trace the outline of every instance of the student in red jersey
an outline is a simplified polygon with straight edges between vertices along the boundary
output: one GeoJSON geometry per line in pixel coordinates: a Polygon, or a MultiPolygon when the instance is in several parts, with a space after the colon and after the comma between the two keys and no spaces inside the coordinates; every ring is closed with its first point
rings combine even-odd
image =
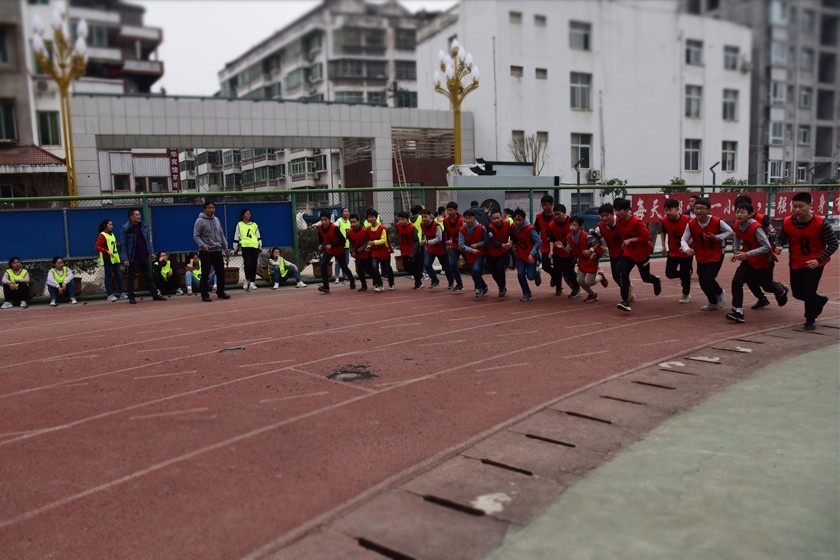
{"type": "Polygon", "coordinates": [[[383,285],[378,268],[373,268],[371,256],[368,246],[369,237],[368,233],[368,229],[362,226],[360,218],[357,214],[350,214],[349,219],[350,227],[347,231],[347,238],[350,244],[350,255],[355,259],[356,267],[356,272],[359,277],[361,286],[359,292],[367,291],[366,275],[371,277],[374,287],[383,285]]]}
{"type": "Polygon", "coordinates": [[[448,260],[445,253],[445,244],[443,240],[443,229],[441,223],[435,219],[435,213],[428,209],[424,209],[421,213],[421,231],[422,235],[421,244],[425,250],[424,261],[424,268],[431,280],[430,289],[436,288],[440,284],[437,273],[433,268],[434,260],[438,259],[449,285],[453,282],[448,260]]]}
{"type": "Polygon", "coordinates": [[[397,215],[397,221],[395,225],[397,232],[400,252],[403,257],[403,262],[405,270],[414,278],[414,290],[422,289],[422,262],[418,260],[420,245],[417,236],[417,232],[414,225],[409,220],[409,213],[401,210],[397,215]]]}
{"type": "MultiPolygon", "coordinates": [[[[606,249],[609,253],[611,274],[616,284],[620,285],[621,279],[619,274],[618,265],[623,252],[623,240],[619,231],[613,204],[606,203],[599,207],[599,214],[601,219],[592,234],[600,243],[602,248],[606,249]]],[[[629,288],[629,301],[635,301],[632,285],[629,288]]],[[[621,198],[616,198],[614,202],[624,200],[621,198]]]]}
{"type": "Polygon", "coordinates": [[[681,240],[681,252],[686,255],[695,257],[697,262],[697,270],[700,286],[709,302],[700,309],[704,311],[711,311],[725,307],[726,300],[724,291],[718,283],[716,279],[722,265],[724,257],[723,253],[727,239],[733,236],[732,229],[723,221],[716,217],[709,214],[710,202],[707,198],[700,198],[695,202],[694,209],[696,217],[690,220],[681,240]]]}
{"type": "Polygon", "coordinates": [[[651,237],[647,225],[632,213],[630,201],[625,199],[619,199],[614,204],[618,221],[618,230],[622,238],[622,249],[623,253],[619,260],[618,269],[620,278],[621,300],[616,306],[620,309],[627,312],[631,311],[629,299],[629,276],[634,267],[638,268],[642,281],[653,285],[654,294],[658,296],[661,292],[661,279],[651,274],[649,260],[652,252],[651,237]]]}
{"type": "Polygon", "coordinates": [[[555,287],[555,296],[562,295],[562,282],[564,279],[571,290],[569,300],[579,297],[580,289],[575,272],[575,258],[566,248],[566,240],[570,230],[572,219],[566,215],[566,207],[562,204],[558,204],[553,209],[553,218],[548,227],[548,245],[552,247],[553,286],[555,287]]]}
{"type": "Polygon", "coordinates": [[[793,196],[792,207],[793,214],[785,218],[778,238],[777,254],[781,253],[781,247],[785,242],[789,243],[791,288],[793,297],[804,302],[805,308],[805,322],[803,326],[804,330],[814,330],[816,326],[815,321],[829,301],[828,297],[818,294],[819,283],[825,266],[830,260],[830,256],[838,249],[838,241],[828,222],[822,217],[814,214],[811,208],[812,198],[809,192],[800,192],[793,196]]]}
{"type": "Polygon", "coordinates": [[[665,202],[665,216],[659,219],[662,226],[661,239],[663,251],[667,256],[665,276],[670,279],[680,278],[682,291],[679,303],[687,305],[690,301],[690,293],[693,258],[681,252],[681,239],[690,220],[688,215],[680,212],[680,204],[678,200],[669,197],[665,202]]]}
{"type": "Polygon", "coordinates": [[[318,289],[322,293],[330,293],[328,269],[331,261],[335,256],[337,265],[341,267],[346,277],[350,279],[350,289],[355,289],[355,283],[354,278],[344,258],[345,244],[345,238],[339,227],[329,221],[331,217],[330,211],[320,211],[320,222],[316,229],[319,235],[320,243],[318,248],[322,253],[320,261],[322,284],[318,289]]]}
{"type": "MultiPolygon", "coordinates": [[[[770,217],[762,213],[755,212],[751,217],[761,226],[768,238],[771,246],[771,255],[770,268],[773,269],[777,260],[775,249],[776,232],[772,225],[770,217]]],[[[754,283],[747,283],[751,292],[757,299],[756,303],[750,308],[753,310],[758,310],[771,305],[769,300],[759,286],[754,283]]],[[[739,205],[746,203],[752,206],[752,200],[750,196],[746,195],[738,195],[735,200],[736,209],[739,205]]],[[[780,299],[777,295],[776,300],[780,306],[785,305],[780,303],[780,299]]],[[[787,301],[787,293],[786,291],[784,301],[787,301]]]]}
{"type": "Polygon", "coordinates": [[[549,226],[554,218],[553,206],[554,202],[553,196],[545,195],[540,200],[542,211],[535,219],[534,226],[538,232],[541,240],[540,249],[540,260],[542,271],[546,273],[549,277],[551,287],[561,286],[559,274],[556,274],[551,262],[552,244],[549,239],[549,226]]]}
{"type": "Polygon", "coordinates": [[[454,285],[450,282],[448,288],[457,293],[463,292],[463,285],[461,275],[459,269],[459,259],[461,254],[458,248],[458,236],[460,229],[463,224],[463,218],[458,212],[458,206],[456,202],[450,201],[445,207],[446,216],[443,221],[443,233],[452,281],[454,281],[454,285]]]}
{"type": "Polygon", "coordinates": [[[515,243],[515,251],[518,280],[523,293],[519,301],[529,301],[534,298],[527,281],[532,279],[537,287],[542,283],[540,273],[537,269],[537,264],[539,257],[540,237],[534,226],[526,223],[526,215],[523,209],[517,208],[514,212],[514,226],[511,235],[515,243]]]}
{"type": "MultiPolygon", "coordinates": [[[[380,222],[377,211],[371,208],[367,210],[368,232],[369,238],[368,245],[373,261],[373,267],[380,270],[380,272],[388,281],[390,291],[395,290],[394,279],[394,274],[390,263],[391,255],[393,251],[387,237],[387,231],[384,225],[380,222]]],[[[382,292],[385,287],[381,284],[374,287],[374,292],[382,292]]]]}
{"type": "Polygon", "coordinates": [[[487,231],[487,243],[486,247],[487,253],[487,267],[499,289],[498,296],[503,298],[506,294],[506,271],[509,260],[510,251],[513,245],[511,238],[511,224],[502,214],[500,210],[494,209],[491,213],[487,231]]]}
{"type": "Polygon", "coordinates": [[[752,205],[742,202],[736,208],[736,220],[734,231],[732,262],[741,262],[732,280],[731,290],[732,294],[732,311],[725,316],[728,320],[741,323],[745,322],[743,310],[743,285],[747,284],[756,289],[762,288],[775,293],[782,307],[787,301],[787,288],[781,284],[773,281],[773,270],[770,265],[773,260],[771,253],[771,245],[767,236],[760,224],[752,218],[754,211],[752,205]]]}
{"type": "Polygon", "coordinates": [[[459,231],[458,248],[464,255],[465,260],[470,268],[471,274],[474,281],[475,297],[480,298],[486,296],[488,289],[487,285],[483,278],[485,254],[485,247],[487,243],[487,233],[486,228],[477,222],[477,211],[471,208],[463,212],[464,223],[459,231]]]}
{"type": "Polygon", "coordinates": [[[590,287],[600,282],[605,289],[608,285],[608,281],[604,275],[599,269],[598,264],[600,255],[603,254],[603,249],[593,235],[588,235],[584,228],[585,220],[581,217],[571,218],[570,231],[567,235],[565,245],[567,249],[577,260],[577,284],[589,295],[585,298],[584,303],[592,303],[598,301],[598,295],[590,287]]]}

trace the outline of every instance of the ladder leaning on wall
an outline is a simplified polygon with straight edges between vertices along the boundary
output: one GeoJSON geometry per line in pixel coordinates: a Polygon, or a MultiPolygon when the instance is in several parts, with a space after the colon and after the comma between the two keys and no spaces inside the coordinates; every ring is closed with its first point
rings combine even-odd
{"type": "Polygon", "coordinates": [[[407,185],[401,152],[400,143],[398,139],[394,138],[392,141],[392,150],[396,172],[397,185],[400,189],[402,205],[405,211],[410,211],[411,201],[410,192],[404,189],[407,185]]]}

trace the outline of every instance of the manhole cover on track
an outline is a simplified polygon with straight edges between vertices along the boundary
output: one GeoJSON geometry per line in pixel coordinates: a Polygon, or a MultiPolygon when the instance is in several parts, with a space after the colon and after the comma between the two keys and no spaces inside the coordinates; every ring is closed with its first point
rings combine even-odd
{"type": "Polygon", "coordinates": [[[327,375],[328,379],[348,382],[352,382],[360,380],[366,380],[378,377],[372,373],[367,365],[359,364],[352,364],[339,367],[337,370],[327,375]]]}

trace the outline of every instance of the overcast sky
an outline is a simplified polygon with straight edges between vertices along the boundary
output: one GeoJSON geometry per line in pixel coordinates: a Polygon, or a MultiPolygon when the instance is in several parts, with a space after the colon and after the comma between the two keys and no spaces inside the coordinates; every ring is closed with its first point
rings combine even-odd
{"type": "MultiPolygon", "coordinates": [[[[169,95],[190,95],[209,96],[219,90],[218,73],[224,65],[273,33],[320,4],[320,0],[215,0],[211,1],[159,0],[129,0],[146,8],[144,25],[163,28],[163,41],[158,50],[159,59],[164,63],[164,75],[152,88],[157,92],[163,87],[169,95]]],[[[455,4],[456,0],[406,0],[400,2],[413,12],[423,8],[429,10],[443,10],[455,4]]]]}

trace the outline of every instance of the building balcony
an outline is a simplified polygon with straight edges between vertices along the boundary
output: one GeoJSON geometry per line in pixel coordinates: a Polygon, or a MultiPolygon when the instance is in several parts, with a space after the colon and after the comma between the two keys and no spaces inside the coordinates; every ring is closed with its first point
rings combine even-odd
{"type": "Polygon", "coordinates": [[[88,23],[92,23],[96,24],[101,23],[115,24],[116,25],[120,24],[120,14],[115,11],[111,11],[89,8],[75,7],[71,6],[69,10],[69,15],[71,19],[85,19],[88,23]]]}
{"type": "Polygon", "coordinates": [[[127,73],[148,74],[146,75],[162,76],[164,72],[162,61],[141,60],[131,59],[129,60],[125,60],[123,67],[123,71],[127,73]]]}
{"type": "Polygon", "coordinates": [[[87,59],[111,62],[122,62],[123,58],[121,50],[117,48],[97,47],[87,47],[87,59]]]}
{"type": "Polygon", "coordinates": [[[120,28],[119,39],[122,40],[131,41],[138,40],[147,45],[151,45],[158,46],[162,41],[162,31],[160,28],[135,26],[129,25],[124,25],[120,28]]]}

